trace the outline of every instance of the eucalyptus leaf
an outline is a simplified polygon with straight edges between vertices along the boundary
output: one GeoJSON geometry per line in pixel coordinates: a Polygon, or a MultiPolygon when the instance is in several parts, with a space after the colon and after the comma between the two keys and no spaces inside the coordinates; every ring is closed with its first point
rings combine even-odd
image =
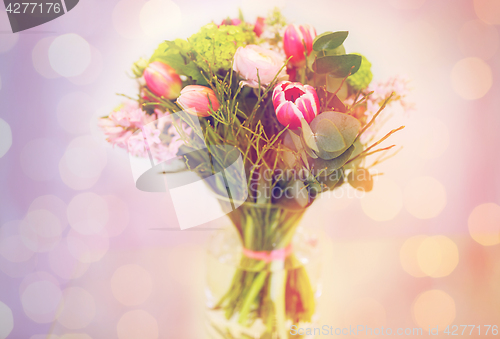
{"type": "Polygon", "coordinates": [[[361,127],[359,120],[355,118],[348,114],[337,112],[332,111],[328,111],[320,114],[314,118],[311,122],[310,126],[313,132],[318,133],[318,128],[323,120],[327,120],[334,124],[338,130],[341,134],[345,142],[345,148],[335,152],[329,152],[326,150],[321,150],[317,153],[320,158],[327,160],[335,158],[342,154],[346,149],[352,145],[356,138],[358,134],[361,127]]]}
{"type": "Polygon", "coordinates": [[[307,155],[312,158],[314,159],[318,158],[317,152],[314,151],[308,147],[304,140],[303,141],[303,148],[307,155]]]}
{"type": "Polygon", "coordinates": [[[347,146],[345,141],[342,135],[336,126],[333,122],[327,119],[323,119],[317,124],[316,129],[316,136],[317,144],[319,148],[328,152],[334,152],[344,150],[347,146]]]}
{"type": "Polygon", "coordinates": [[[305,119],[301,119],[302,135],[303,138],[307,146],[316,151],[319,151],[318,146],[316,142],[316,137],[311,128],[305,119]]]}
{"type": "Polygon", "coordinates": [[[296,134],[292,131],[288,130],[289,135],[292,141],[295,146],[295,150],[297,150],[301,156],[304,163],[305,164],[307,164],[307,157],[304,151],[304,149],[301,138],[300,136],[296,134]]]}
{"type": "Polygon", "coordinates": [[[343,153],[339,156],[333,159],[329,160],[324,160],[320,158],[316,159],[310,159],[311,172],[315,175],[319,174],[321,170],[323,175],[330,175],[334,171],[339,169],[343,167],[344,165],[349,159],[351,155],[354,150],[354,146],[351,146],[343,153]]]}
{"type": "Polygon", "coordinates": [[[313,42],[313,50],[315,51],[328,50],[332,50],[338,47],[343,44],[348,35],[348,31],[341,31],[337,32],[326,32],[317,36],[313,42]]]}
{"type": "MultiPolygon", "coordinates": [[[[350,160],[352,159],[361,153],[364,149],[364,147],[359,139],[358,139],[354,142],[353,146],[354,144],[355,149],[351,156],[350,160]]],[[[362,160],[362,158],[359,158],[350,162],[344,167],[347,168],[354,168],[358,167],[362,160]]]]}
{"type": "Polygon", "coordinates": [[[357,72],[360,67],[362,59],[361,55],[351,54],[346,54],[344,55],[330,55],[319,57],[317,57],[312,67],[315,72],[321,74],[325,74],[327,73],[334,77],[341,78],[351,75],[357,72]]]}
{"type": "Polygon", "coordinates": [[[343,182],[344,177],[344,173],[342,168],[339,169],[334,171],[328,175],[322,176],[318,176],[317,178],[318,182],[327,186],[329,190],[331,190],[335,188],[338,184],[343,182]]]}

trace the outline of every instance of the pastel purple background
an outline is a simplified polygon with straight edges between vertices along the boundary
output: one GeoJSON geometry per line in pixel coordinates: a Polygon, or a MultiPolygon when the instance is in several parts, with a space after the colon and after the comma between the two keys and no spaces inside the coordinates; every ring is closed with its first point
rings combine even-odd
{"type": "Polygon", "coordinates": [[[228,224],[224,218],[190,231],[164,231],[151,229],[178,228],[169,195],[136,190],[125,151],[110,147],[96,128],[97,117],[105,115],[121,101],[114,93],[136,94],[134,82],[126,75],[138,57],[147,57],[163,39],[187,38],[203,24],[236,15],[240,6],[250,22],[275,6],[281,6],[286,17],[293,23],[312,23],[318,32],[348,29],[347,51],[364,53],[372,63],[375,82],[402,73],[411,79],[416,110],[408,115],[397,114],[385,128],[408,126],[391,141],[405,147],[398,156],[376,168],[385,174],[376,181],[375,190],[359,200],[349,188],[341,196],[318,201],[306,214],[303,224],[330,235],[325,256],[325,280],[321,323],[337,327],[364,325],[375,327],[444,327],[450,324],[500,325],[500,263],[500,158],[498,150],[500,143],[500,38],[500,4],[494,0],[275,1],[200,1],[134,0],[110,1],[82,0],[73,10],[57,20],[15,35],[10,33],[6,15],[2,8],[0,15],[0,338],[28,339],[173,338],[203,338],[203,284],[206,257],[203,248],[213,229],[228,224]]]}

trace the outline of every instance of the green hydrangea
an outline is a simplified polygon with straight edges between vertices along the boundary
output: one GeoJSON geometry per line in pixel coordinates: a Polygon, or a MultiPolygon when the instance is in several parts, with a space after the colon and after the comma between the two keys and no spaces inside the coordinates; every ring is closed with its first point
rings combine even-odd
{"type": "Polygon", "coordinates": [[[270,26],[278,25],[279,26],[283,27],[287,25],[287,23],[286,19],[282,14],[280,9],[276,7],[274,9],[270,11],[266,19],[266,24],[270,26]]]}
{"type": "Polygon", "coordinates": [[[196,62],[198,66],[206,71],[210,68],[214,71],[221,69],[227,70],[231,68],[233,57],[237,48],[255,42],[256,36],[251,27],[247,24],[243,23],[237,26],[225,25],[218,27],[215,24],[211,23],[202,27],[199,32],[194,34],[188,39],[192,49],[196,54],[196,62]]]}
{"type": "Polygon", "coordinates": [[[358,71],[353,75],[348,77],[347,80],[348,84],[352,87],[357,91],[367,88],[371,81],[372,81],[373,75],[371,71],[371,64],[364,55],[358,54],[362,56],[362,60],[361,65],[358,71]]]}

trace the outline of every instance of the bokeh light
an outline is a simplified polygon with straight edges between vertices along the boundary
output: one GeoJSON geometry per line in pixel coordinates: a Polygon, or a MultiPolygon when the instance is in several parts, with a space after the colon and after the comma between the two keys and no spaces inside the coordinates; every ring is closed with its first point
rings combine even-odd
{"type": "Polygon", "coordinates": [[[406,210],[415,217],[421,219],[429,219],[437,216],[445,207],[447,199],[445,188],[439,181],[434,178],[427,176],[421,176],[413,179],[409,181],[405,188],[404,195],[404,202],[406,210]]]}
{"type": "Polygon", "coordinates": [[[19,229],[22,224],[27,224],[21,220],[14,220],[3,224],[0,228],[0,256],[12,263],[21,263],[27,261],[33,257],[34,252],[26,247],[22,239],[19,234],[19,229]]]}
{"type": "Polygon", "coordinates": [[[458,94],[463,98],[469,100],[473,100],[481,98],[490,90],[493,81],[491,67],[481,59],[474,57],[468,57],[457,62],[453,68],[451,74],[451,79],[452,87],[455,91],[458,94]]]}
{"type": "Polygon", "coordinates": [[[91,51],[89,43],[79,35],[72,33],[59,36],[51,43],[48,52],[50,64],[55,71],[62,76],[67,77],[77,76],[83,73],[90,63],[91,61],[91,51]]]}
{"type": "Polygon", "coordinates": [[[37,252],[47,252],[53,249],[61,239],[61,235],[66,225],[61,223],[58,217],[48,210],[42,209],[37,209],[28,212],[25,218],[26,222],[20,225],[21,226],[19,231],[23,242],[30,250],[37,252]]]}
{"type": "Polygon", "coordinates": [[[176,32],[178,28],[182,23],[182,15],[179,6],[172,1],[168,0],[150,0],[143,5],[139,14],[140,26],[147,36],[154,38],[159,38],[163,37],[167,34],[172,34],[176,32]]]}
{"type": "Polygon", "coordinates": [[[109,237],[115,237],[121,234],[127,227],[129,223],[129,207],[126,202],[121,199],[117,197],[112,195],[102,197],[106,203],[108,211],[108,219],[107,223],[105,227],[107,233],[109,237]]]}
{"type": "Polygon", "coordinates": [[[34,252],[26,247],[23,242],[19,235],[11,235],[13,236],[4,237],[0,236],[0,255],[11,262],[17,263],[20,262],[24,262],[28,260],[33,256],[34,252]]]}
{"type": "Polygon", "coordinates": [[[106,201],[100,196],[92,192],[87,192],[78,195],[73,198],[68,205],[67,212],[69,222],[72,228],[81,234],[85,235],[98,234],[103,230],[108,220],[108,211],[106,201]]]}
{"type": "Polygon", "coordinates": [[[0,301],[0,339],[4,339],[8,337],[14,327],[14,320],[13,315],[11,310],[7,305],[0,301]]]}
{"type": "Polygon", "coordinates": [[[37,210],[41,209],[46,210],[50,212],[58,218],[61,224],[65,225],[67,222],[67,204],[58,197],[54,195],[44,195],[38,197],[33,200],[28,209],[28,212],[37,210]]]}
{"type": "Polygon", "coordinates": [[[32,51],[32,62],[35,69],[39,74],[48,79],[59,78],[61,75],[56,72],[51,66],[48,54],[49,49],[55,38],[50,36],[42,38],[38,41],[32,51]]]}
{"type": "Polygon", "coordinates": [[[497,52],[500,42],[500,35],[495,27],[478,20],[473,20],[465,23],[459,31],[458,40],[461,51],[465,56],[472,57],[476,57],[484,59],[489,59],[497,52]]]}
{"type": "Polygon", "coordinates": [[[400,250],[400,262],[403,268],[406,272],[414,277],[423,277],[427,274],[423,272],[419,264],[417,257],[417,253],[421,244],[428,237],[424,235],[418,235],[410,238],[405,241],[402,246],[400,250]]]}
{"type": "Polygon", "coordinates": [[[79,91],[77,92],[72,92],[62,97],[57,106],[57,119],[60,126],[68,132],[75,134],[80,134],[89,132],[89,118],[92,117],[96,108],[94,103],[94,99],[87,94],[79,91]]]}
{"type": "Polygon", "coordinates": [[[468,226],[470,235],[475,241],[484,246],[490,246],[500,244],[500,206],[494,203],[486,203],[478,206],[473,210],[468,219],[468,226]]]}
{"type": "Polygon", "coordinates": [[[94,83],[98,78],[101,74],[104,67],[104,63],[103,58],[101,53],[98,49],[91,45],[91,61],[89,65],[82,74],[73,77],[69,77],[68,80],[72,83],[76,85],[86,85],[94,83]]]}
{"type": "Polygon", "coordinates": [[[421,271],[430,276],[435,278],[447,276],[455,269],[459,261],[459,253],[458,248],[452,240],[444,236],[432,236],[424,239],[421,243],[417,251],[417,260],[421,271]]]}
{"type": "Polygon", "coordinates": [[[89,267],[89,263],[84,263],[80,261],[73,257],[68,247],[67,241],[62,241],[51,251],[48,254],[48,261],[51,271],[61,278],[70,280],[71,279],[76,279],[82,276],[87,271],[89,267]]]}
{"type": "Polygon", "coordinates": [[[366,193],[364,197],[360,199],[362,208],[366,215],[367,215],[374,220],[379,221],[384,221],[394,219],[400,211],[403,205],[401,188],[393,180],[383,177],[378,179],[374,187],[373,191],[366,193]]]}
{"type": "Polygon", "coordinates": [[[474,0],[474,8],[477,16],[483,21],[488,24],[495,25],[500,25],[500,2],[497,0],[474,0]]]}
{"type": "Polygon", "coordinates": [[[25,291],[21,295],[21,300],[23,308],[27,316],[37,323],[51,323],[57,316],[56,311],[60,305],[62,294],[60,289],[52,282],[45,280],[35,282],[26,287],[25,291]]]}
{"type": "Polygon", "coordinates": [[[19,262],[14,262],[7,260],[4,256],[0,255],[0,270],[7,276],[13,278],[18,278],[23,277],[33,272],[36,268],[38,264],[38,259],[36,255],[31,256],[28,260],[19,262]]]}
{"type": "Polygon", "coordinates": [[[89,325],[96,315],[96,305],[93,296],[86,290],[80,287],[71,287],[63,290],[63,297],[64,303],[57,321],[65,327],[72,330],[81,329],[89,325]]]}
{"type": "Polygon", "coordinates": [[[113,25],[116,31],[122,36],[126,38],[134,39],[139,38],[143,35],[143,32],[140,25],[139,14],[146,0],[121,0],[114,7],[112,15],[112,19],[113,25]]]}
{"type": "Polygon", "coordinates": [[[11,33],[12,31],[7,14],[3,9],[0,12],[0,32],[3,32],[3,34],[0,34],[0,54],[8,52],[15,46],[19,38],[19,33],[11,33]]]}
{"type": "Polygon", "coordinates": [[[66,238],[68,248],[72,256],[83,263],[90,263],[99,261],[103,258],[109,249],[109,240],[104,231],[99,234],[91,235],[83,235],[71,229],[66,238]]]}
{"type": "Polygon", "coordinates": [[[59,147],[53,140],[46,138],[40,138],[29,141],[23,148],[20,154],[20,161],[23,172],[30,178],[37,181],[48,181],[58,176],[58,169],[57,162],[61,155],[60,153],[59,147]]]}
{"type": "Polygon", "coordinates": [[[12,144],[12,132],[10,127],[8,123],[4,120],[0,118],[0,158],[2,158],[7,152],[10,148],[12,144]]]}
{"type": "Polygon", "coordinates": [[[410,146],[412,151],[414,150],[421,159],[430,160],[440,157],[448,148],[450,144],[450,135],[448,126],[436,117],[430,116],[432,117],[418,117],[411,129],[415,137],[410,146]]]}
{"type": "Polygon", "coordinates": [[[75,190],[83,190],[92,187],[98,180],[102,171],[106,165],[107,159],[106,149],[102,147],[100,143],[91,136],[84,136],[73,139],[68,146],[64,155],[59,163],[59,169],[61,177],[64,183],[75,190]]]}
{"type": "Polygon", "coordinates": [[[400,261],[403,268],[407,273],[415,277],[423,277],[428,276],[436,278],[447,276],[453,272],[459,263],[459,251],[457,246],[452,240],[445,236],[440,235],[432,236],[418,235],[407,239],[402,246],[400,252],[400,261]]]}
{"type": "Polygon", "coordinates": [[[134,264],[120,266],[114,273],[111,279],[111,290],[115,298],[124,305],[131,306],[139,305],[146,301],[152,291],[152,279],[150,273],[142,267],[134,264]]]}
{"type": "Polygon", "coordinates": [[[413,306],[413,314],[415,323],[425,329],[432,328],[439,327],[439,331],[443,331],[449,325],[453,323],[456,315],[455,303],[452,297],[445,292],[440,290],[429,290],[419,295],[416,299],[413,306]]]}
{"type": "Polygon", "coordinates": [[[159,333],[158,324],[155,318],[145,310],[134,310],[126,313],[122,316],[118,322],[117,327],[117,331],[118,339],[135,339],[139,338],[144,339],[155,339],[159,338],[159,333]]]}

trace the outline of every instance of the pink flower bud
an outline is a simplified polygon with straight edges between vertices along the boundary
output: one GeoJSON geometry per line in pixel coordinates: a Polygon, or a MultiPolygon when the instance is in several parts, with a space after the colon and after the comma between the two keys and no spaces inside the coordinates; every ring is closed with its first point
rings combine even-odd
{"type": "Polygon", "coordinates": [[[289,25],[286,29],[283,37],[284,49],[287,58],[291,57],[290,64],[297,67],[303,66],[305,62],[305,58],[304,45],[305,44],[307,51],[307,55],[311,54],[313,41],[316,36],[316,32],[313,26],[307,25],[289,25]]]}
{"type": "Polygon", "coordinates": [[[254,25],[254,32],[259,38],[261,34],[262,34],[265,26],[265,18],[261,17],[258,17],[254,25]]]}
{"type": "Polygon", "coordinates": [[[215,94],[213,90],[207,87],[198,85],[189,85],[183,88],[178,99],[177,98],[177,102],[182,108],[182,109],[193,115],[196,115],[202,117],[208,117],[211,113],[210,106],[214,112],[219,109],[220,105],[215,94]]]}
{"type": "Polygon", "coordinates": [[[177,98],[182,87],[182,81],[179,76],[172,67],[160,61],[155,61],[148,65],[143,74],[146,84],[146,85],[151,92],[157,96],[171,100],[177,98]]]}
{"type": "Polygon", "coordinates": [[[301,119],[305,119],[308,124],[317,116],[320,107],[318,97],[315,89],[309,85],[303,85],[298,82],[293,82],[285,81],[277,84],[273,92],[273,105],[279,122],[285,126],[289,125],[289,129],[294,130],[301,126],[301,119]]]}
{"type": "Polygon", "coordinates": [[[219,26],[226,25],[231,25],[236,26],[240,24],[241,24],[241,20],[239,18],[235,18],[231,19],[232,18],[226,18],[228,19],[224,19],[219,26]]]}

